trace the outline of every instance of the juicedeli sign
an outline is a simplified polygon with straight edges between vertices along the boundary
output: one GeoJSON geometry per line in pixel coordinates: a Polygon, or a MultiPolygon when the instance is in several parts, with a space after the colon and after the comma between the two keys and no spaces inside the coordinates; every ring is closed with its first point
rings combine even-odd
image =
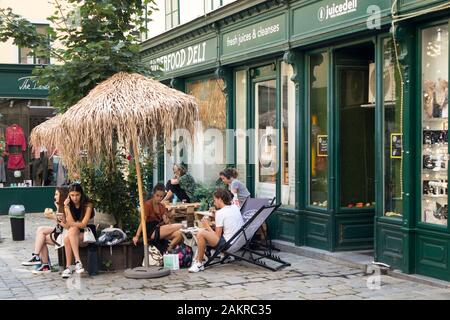
{"type": "Polygon", "coordinates": [[[343,3],[338,4],[334,3],[331,5],[326,5],[326,7],[320,7],[318,13],[318,17],[319,21],[322,21],[334,18],[338,16],[341,16],[356,11],[358,6],[358,0],[347,0],[343,3]]]}

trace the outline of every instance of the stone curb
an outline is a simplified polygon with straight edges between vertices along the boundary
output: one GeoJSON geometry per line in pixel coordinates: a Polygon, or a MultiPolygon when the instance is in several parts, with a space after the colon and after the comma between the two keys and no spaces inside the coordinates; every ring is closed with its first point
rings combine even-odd
{"type": "MultiPolygon", "coordinates": [[[[347,266],[353,268],[359,269],[368,274],[368,269],[372,264],[373,260],[371,256],[361,254],[361,252],[370,252],[368,251],[361,251],[352,253],[348,252],[330,252],[323,250],[304,246],[298,247],[291,243],[279,240],[273,240],[272,242],[274,246],[282,251],[315,259],[318,259],[347,266]]],[[[392,277],[400,279],[441,288],[450,288],[450,282],[415,274],[407,274],[395,269],[389,269],[381,273],[392,277]]]]}

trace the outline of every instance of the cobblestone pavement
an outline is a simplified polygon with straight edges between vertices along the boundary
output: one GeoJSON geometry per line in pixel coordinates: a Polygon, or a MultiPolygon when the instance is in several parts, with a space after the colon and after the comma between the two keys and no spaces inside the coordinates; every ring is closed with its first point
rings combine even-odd
{"type": "MultiPolygon", "coordinates": [[[[360,270],[320,260],[312,259],[287,253],[281,253],[282,258],[288,261],[293,265],[280,271],[274,272],[255,266],[240,262],[217,266],[196,274],[190,273],[185,269],[172,272],[170,276],[158,279],[138,280],[125,278],[121,272],[113,273],[102,273],[94,277],[86,275],[74,276],[68,280],[63,280],[58,272],[42,275],[33,275],[29,267],[22,267],[20,263],[29,257],[33,249],[34,233],[38,225],[53,225],[50,221],[42,217],[42,214],[27,214],[26,219],[26,241],[12,241],[9,218],[5,216],[0,216],[0,235],[4,238],[0,245],[0,299],[156,299],[194,299],[247,299],[251,300],[266,299],[450,299],[450,289],[444,289],[382,275],[379,285],[360,270]]],[[[50,249],[52,261],[57,261],[54,249],[50,249]]]]}

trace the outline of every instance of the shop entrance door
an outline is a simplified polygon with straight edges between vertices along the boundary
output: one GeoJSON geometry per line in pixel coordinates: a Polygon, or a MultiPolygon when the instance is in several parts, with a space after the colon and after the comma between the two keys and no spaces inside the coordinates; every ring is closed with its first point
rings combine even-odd
{"type": "Polygon", "coordinates": [[[375,196],[375,103],[369,95],[369,71],[374,67],[374,46],[371,42],[335,50],[335,97],[336,155],[335,160],[336,176],[335,193],[337,233],[336,250],[366,249],[373,248],[375,196]]]}
{"type": "Polygon", "coordinates": [[[277,83],[275,71],[272,65],[256,68],[253,80],[253,93],[255,140],[254,146],[255,158],[254,174],[255,180],[254,191],[256,197],[272,198],[276,196],[276,188],[278,164],[278,149],[277,120],[277,83]]]}

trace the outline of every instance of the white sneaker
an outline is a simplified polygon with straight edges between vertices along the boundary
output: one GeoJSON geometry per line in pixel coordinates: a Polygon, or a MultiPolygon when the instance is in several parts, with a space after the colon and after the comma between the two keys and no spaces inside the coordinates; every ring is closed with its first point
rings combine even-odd
{"type": "Polygon", "coordinates": [[[197,273],[196,272],[202,271],[204,270],[204,266],[203,262],[194,261],[192,265],[189,269],[189,272],[197,273]]]}
{"type": "Polygon", "coordinates": [[[70,268],[69,267],[65,269],[62,273],[62,278],[67,279],[65,278],[69,278],[72,274],[72,272],[70,268]]]}
{"type": "Polygon", "coordinates": [[[79,274],[84,272],[85,271],[81,262],[79,260],[75,265],[75,272],[79,274]]]}

